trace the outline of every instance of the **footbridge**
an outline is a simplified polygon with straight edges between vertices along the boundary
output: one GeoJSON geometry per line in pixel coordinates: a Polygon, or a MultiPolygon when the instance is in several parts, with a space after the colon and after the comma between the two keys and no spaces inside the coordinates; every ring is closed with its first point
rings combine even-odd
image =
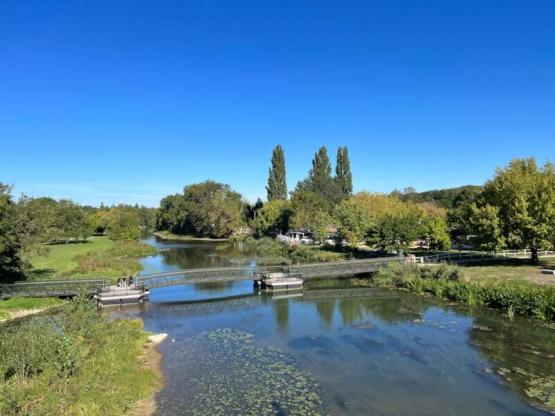
{"type": "Polygon", "coordinates": [[[303,279],[320,278],[333,278],[372,273],[377,271],[391,263],[406,262],[406,258],[396,256],[368,259],[331,262],[325,262],[280,266],[256,266],[236,267],[193,269],[167,273],[145,275],[135,278],[135,285],[150,289],[175,285],[232,281],[247,280],[253,280],[257,275],[280,272],[286,275],[297,276],[303,279]]]}
{"type": "Polygon", "coordinates": [[[135,277],[132,285],[124,287],[111,286],[108,280],[68,280],[33,282],[20,282],[0,285],[0,299],[15,296],[40,297],[72,297],[82,294],[94,297],[102,304],[113,304],[136,303],[148,298],[149,290],[164,287],[176,285],[233,281],[248,280],[255,280],[265,274],[280,274],[286,279],[291,276],[300,281],[315,278],[336,278],[373,273],[390,264],[406,261],[404,257],[384,257],[370,259],[300,264],[283,266],[255,266],[189,269],[170,273],[152,274],[135,277]]]}

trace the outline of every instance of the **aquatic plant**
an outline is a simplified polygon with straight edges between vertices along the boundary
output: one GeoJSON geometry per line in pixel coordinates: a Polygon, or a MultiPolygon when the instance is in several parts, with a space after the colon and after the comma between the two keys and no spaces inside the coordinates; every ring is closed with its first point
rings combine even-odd
{"type": "Polygon", "coordinates": [[[179,390],[189,392],[179,401],[172,400],[172,405],[179,408],[168,408],[169,404],[161,400],[161,412],[200,416],[205,415],[213,416],[235,414],[259,416],[268,415],[320,415],[322,404],[317,384],[308,373],[300,370],[289,355],[275,348],[264,348],[256,346],[252,334],[230,329],[219,329],[211,332],[204,332],[184,341],[180,357],[183,363],[181,370],[187,376],[180,378],[179,390]]]}

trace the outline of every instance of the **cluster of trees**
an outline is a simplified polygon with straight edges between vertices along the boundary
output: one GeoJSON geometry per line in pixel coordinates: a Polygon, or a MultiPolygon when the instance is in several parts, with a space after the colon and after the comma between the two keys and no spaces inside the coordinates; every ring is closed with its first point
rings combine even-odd
{"type": "Polygon", "coordinates": [[[555,245],[555,166],[549,162],[540,167],[533,158],[512,160],[505,168],[497,169],[493,178],[486,183],[481,191],[472,198],[461,201],[447,214],[452,237],[462,241],[468,241],[478,248],[494,251],[503,248],[530,249],[533,261],[538,261],[538,251],[552,249],[555,245]]]}
{"type": "Polygon", "coordinates": [[[272,235],[285,232],[290,228],[311,230],[317,239],[323,239],[330,233],[333,223],[333,212],[339,203],[352,195],[353,188],[349,157],[347,147],[339,147],[337,153],[335,176],[332,176],[332,166],[325,147],[321,147],[316,153],[312,161],[312,167],[304,180],[299,181],[294,190],[289,196],[287,192],[285,159],[283,150],[281,146],[276,146],[273,152],[267,187],[269,201],[258,209],[251,225],[257,236],[272,235]]]}
{"type": "Polygon", "coordinates": [[[0,183],[0,281],[13,281],[23,278],[26,265],[22,259],[25,253],[41,250],[45,244],[58,243],[65,243],[83,240],[92,234],[105,234],[116,240],[135,240],[140,237],[141,229],[153,227],[155,219],[155,209],[136,206],[122,205],[111,207],[102,206],[98,208],[87,206],[82,206],[69,200],[57,200],[45,197],[33,198],[23,196],[16,202],[12,196],[10,187],[0,183]]]}
{"type": "Polygon", "coordinates": [[[243,200],[241,194],[233,191],[229,185],[208,180],[201,183],[186,186],[181,194],[170,195],[161,200],[156,221],[156,230],[167,230],[176,234],[187,234],[202,237],[220,238],[229,236],[246,222],[247,205],[243,200]]]}

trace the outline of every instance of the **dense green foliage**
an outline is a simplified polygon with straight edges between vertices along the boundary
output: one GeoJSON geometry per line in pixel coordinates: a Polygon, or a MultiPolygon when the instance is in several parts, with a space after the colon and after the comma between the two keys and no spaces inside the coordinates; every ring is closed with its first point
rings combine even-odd
{"type": "Polygon", "coordinates": [[[269,172],[268,183],[266,188],[268,201],[281,200],[287,200],[287,195],[286,172],[284,151],[281,145],[277,145],[274,149],[272,154],[271,165],[269,172]]]}
{"type": "Polygon", "coordinates": [[[297,184],[295,191],[295,193],[302,192],[310,192],[315,194],[321,199],[328,209],[330,208],[337,197],[335,190],[334,180],[332,176],[332,167],[328,156],[326,146],[319,148],[312,161],[312,167],[309,172],[307,178],[297,184]]]}
{"type": "Polygon", "coordinates": [[[141,368],[138,359],[147,336],[140,321],[130,320],[109,320],[97,313],[93,304],[84,299],[78,299],[65,306],[60,314],[34,318],[15,326],[4,330],[0,345],[0,414],[5,415],[117,415],[128,414],[138,400],[150,394],[157,381],[158,377],[153,371],[141,368]]]}
{"type": "Polygon", "coordinates": [[[503,248],[530,249],[532,257],[537,262],[537,252],[555,247],[555,169],[552,163],[546,163],[543,167],[539,167],[533,158],[512,160],[506,167],[497,169],[493,178],[486,183],[481,192],[471,197],[460,198],[457,205],[447,214],[452,238],[462,241],[468,241],[478,248],[493,251],[503,248]]]}
{"type": "Polygon", "coordinates": [[[429,202],[433,202],[444,208],[450,209],[461,205],[468,201],[472,202],[480,191],[483,190],[481,186],[468,185],[460,187],[426,191],[422,192],[417,192],[412,188],[406,188],[403,192],[395,191],[392,193],[406,201],[411,201],[415,203],[429,202]]]}
{"type": "Polygon", "coordinates": [[[499,284],[492,282],[467,282],[461,279],[462,274],[460,269],[448,266],[432,267],[420,267],[416,265],[404,264],[393,264],[381,271],[374,277],[374,282],[382,286],[389,286],[407,289],[421,294],[428,293],[440,298],[448,299],[474,306],[481,305],[506,311],[509,316],[519,315],[528,316],[547,321],[555,321],[555,287],[549,286],[543,286],[521,283],[509,283],[499,284]]]}
{"type": "Polygon", "coordinates": [[[252,221],[252,225],[255,231],[255,235],[259,237],[273,235],[286,232],[289,229],[292,212],[291,204],[289,201],[281,200],[275,200],[264,204],[262,208],[257,211],[256,218],[252,221]]]}
{"type": "Polygon", "coordinates": [[[290,246],[282,244],[273,239],[266,237],[258,239],[248,238],[242,241],[243,248],[244,252],[255,256],[259,265],[271,265],[297,263],[316,262],[324,262],[344,260],[346,256],[345,254],[332,251],[323,250],[318,247],[312,247],[304,245],[294,245],[290,246]]]}
{"type": "Polygon", "coordinates": [[[240,194],[234,191],[227,185],[211,181],[206,181],[201,183],[186,186],[182,194],[171,195],[162,199],[157,220],[157,229],[169,231],[176,234],[188,234],[199,237],[209,237],[220,238],[229,236],[246,222],[245,213],[245,205],[240,194]]]}
{"type": "Polygon", "coordinates": [[[21,252],[23,248],[23,233],[16,206],[11,198],[10,189],[9,187],[0,183],[0,282],[11,282],[19,279],[23,276],[24,266],[21,256],[21,252]]]}
{"type": "Polygon", "coordinates": [[[444,250],[450,248],[450,243],[444,219],[433,211],[428,212],[423,208],[410,202],[404,202],[395,196],[362,192],[356,194],[340,203],[335,210],[335,216],[340,236],[354,247],[364,240],[372,247],[385,250],[404,250],[410,246],[412,242],[418,239],[426,239],[430,248],[444,250]]]}
{"type": "Polygon", "coordinates": [[[486,219],[481,215],[482,222],[487,221],[491,232],[479,237],[495,244],[502,238],[508,247],[526,247],[531,250],[533,259],[537,261],[537,251],[543,249],[551,249],[555,244],[555,168],[553,164],[547,162],[542,168],[538,167],[534,159],[515,159],[505,168],[497,170],[494,178],[486,183],[484,190],[477,202],[478,212],[485,210],[490,214],[486,219]]]}

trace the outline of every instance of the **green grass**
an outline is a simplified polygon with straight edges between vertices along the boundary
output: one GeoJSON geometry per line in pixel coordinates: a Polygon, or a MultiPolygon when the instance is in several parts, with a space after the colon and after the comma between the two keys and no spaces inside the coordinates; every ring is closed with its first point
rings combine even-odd
{"type": "Polygon", "coordinates": [[[548,258],[540,259],[540,265],[532,264],[530,260],[526,259],[508,259],[497,259],[490,261],[464,263],[460,265],[463,271],[465,278],[469,281],[478,281],[483,282],[487,281],[500,283],[505,282],[524,282],[542,284],[555,284],[555,277],[551,275],[541,274],[541,268],[555,268],[555,258],[548,258]]]}
{"type": "Polygon", "coordinates": [[[90,238],[87,242],[65,244],[47,245],[45,254],[33,255],[27,258],[33,269],[29,274],[29,280],[48,280],[73,278],[77,279],[92,278],[110,278],[114,280],[118,277],[133,275],[141,271],[140,257],[154,254],[156,250],[147,244],[140,242],[132,242],[114,241],[106,237],[95,236],[90,238]]]}
{"type": "Polygon", "coordinates": [[[11,319],[18,316],[20,312],[37,310],[41,310],[45,308],[60,306],[66,303],[65,301],[55,298],[37,298],[17,297],[13,297],[6,300],[0,300],[0,321],[11,319]]]}
{"type": "Polygon", "coordinates": [[[17,326],[7,328],[0,341],[0,414],[7,416],[27,415],[120,415],[132,413],[138,401],[152,394],[160,382],[160,376],[154,371],[142,367],[139,358],[143,353],[148,334],[144,330],[139,320],[110,320],[97,313],[93,304],[82,299],[68,303],[57,315],[30,319],[17,326]]]}
{"type": "Polygon", "coordinates": [[[55,298],[39,298],[17,297],[13,297],[6,300],[0,301],[0,311],[14,311],[34,309],[38,309],[42,308],[63,305],[65,301],[55,298]]]}

